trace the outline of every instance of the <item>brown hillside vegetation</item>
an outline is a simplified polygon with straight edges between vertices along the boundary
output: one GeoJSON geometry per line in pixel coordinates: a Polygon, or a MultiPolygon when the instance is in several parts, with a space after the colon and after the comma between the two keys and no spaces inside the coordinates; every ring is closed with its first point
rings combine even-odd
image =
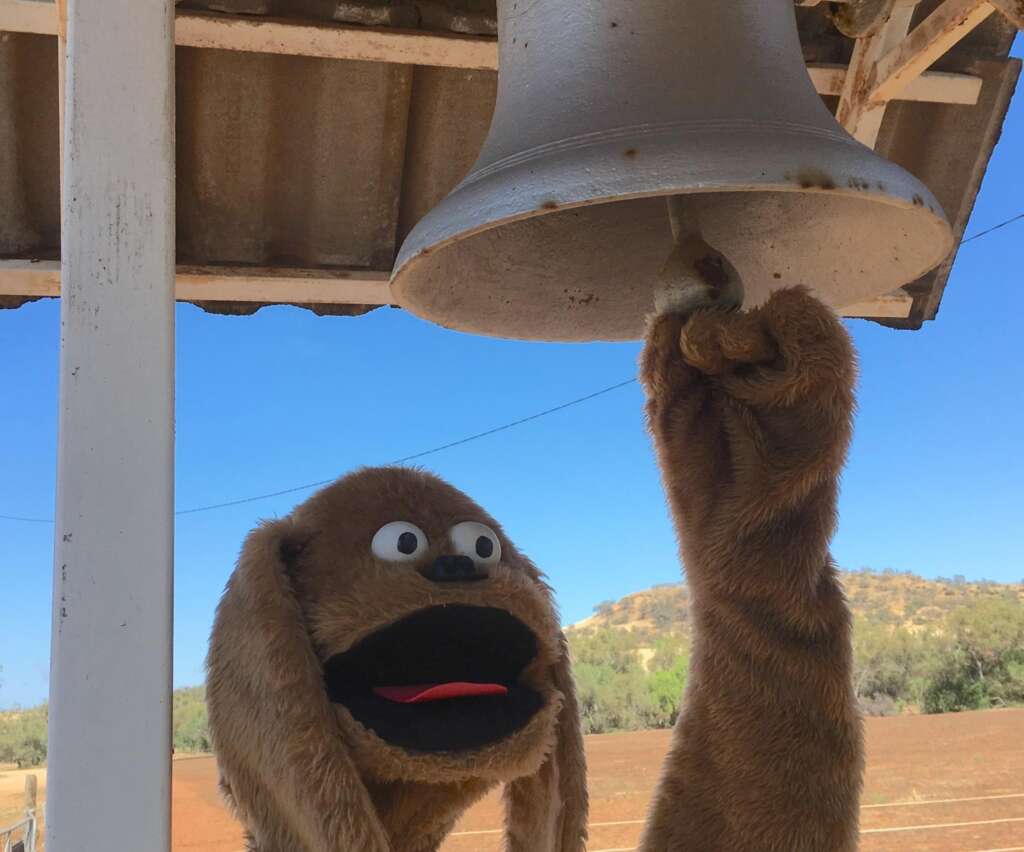
{"type": "MultiPolygon", "coordinates": [[[[988,581],[968,581],[962,577],[928,580],[912,574],[889,571],[880,572],[864,569],[859,571],[843,571],[842,578],[854,617],[872,623],[900,627],[911,632],[929,629],[941,632],[950,612],[988,600],[1011,600],[1024,605],[1024,584],[1001,584],[988,581]]],[[[594,615],[574,625],[572,629],[597,629],[610,627],[618,629],[689,633],[688,591],[684,583],[658,586],[629,595],[615,602],[608,601],[596,606],[594,615]]]]}
{"type": "MultiPolygon", "coordinates": [[[[879,573],[865,571],[843,573],[843,580],[853,613],[854,686],[863,712],[871,716],[913,712],[940,713],[1024,704],[1024,585],[968,582],[963,578],[930,580],[891,571],[879,573]]],[[[568,630],[584,727],[588,733],[668,727],[674,724],[687,680],[691,638],[688,589],[682,584],[660,586],[598,605],[594,615],[568,630]]]]}

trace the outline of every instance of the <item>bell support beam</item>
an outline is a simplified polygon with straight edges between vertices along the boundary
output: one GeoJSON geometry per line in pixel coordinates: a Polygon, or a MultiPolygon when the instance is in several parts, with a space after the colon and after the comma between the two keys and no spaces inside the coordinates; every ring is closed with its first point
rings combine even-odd
{"type": "MultiPolygon", "coordinates": [[[[389,272],[364,270],[340,271],[328,274],[321,270],[245,267],[207,267],[182,265],[176,269],[175,298],[179,301],[375,305],[390,305],[389,272]]],[[[59,262],[12,259],[0,259],[0,296],[38,298],[57,297],[61,296],[61,271],[59,262]]]]}
{"type": "Polygon", "coordinates": [[[873,73],[879,59],[899,43],[909,31],[914,11],[913,6],[902,6],[894,8],[889,20],[871,35],[856,40],[849,68],[845,78],[836,117],[840,124],[857,140],[874,149],[886,109],[886,102],[874,103],[866,93],[867,84],[873,73]]]}
{"type": "MultiPolygon", "coordinates": [[[[354,271],[341,275],[325,275],[323,270],[314,270],[202,267],[179,266],[177,271],[176,298],[181,301],[319,304],[343,304],[382,306],[394,304],[389,285],[390,274],[386,272],[354,271]]],[[[60,266],[56,261],[0,260],[0,296],[39,298],[61,296],[60,266]]],[[[913,300],[903,289],[849,306],[841,311],[844,316],[871,318],[905,318],[909,316],[913,300]]]]}
{"type": "Polygon", "coordinates": [[[869,103],[877,103],[895,99],[905,87],[996,11],[994,6],[986,0],[945,0],[945,2],[923,21],[898,45],[879,58],[868,82],[864,96],[869,103]]]}
{"type": "MultiPolygon", "coordinates": [[[[497,41],[488,37],[452,35],[382,28],[359,27],[179,11],[176,18],[176,44],[183,46],[308,56],[319,58],[356,60],[469,69],[497,70],[498,64],[497,41]]],[[[898,98],[904,100],[971,105],[976,104],[981,88],[981,79],[961,74],[925,74],[910,83],[898,98]]],[[[0,0],[0,31],[57,34],[58,26],[52,5],[35,0],[0,0]]],[[[812,63],[807,69],[821,95],[841,95],[847,75],[845,66],[812,63]]]]}
{"type": "Polygon", "coordinates": [[[173,0],[69,0],[67,23],[65,141],[63,146],[61,351],[49,721],[50,758],[46,812],[47,849],[51,852],[168,852],[170,845],[171,664],[172,632],[174,312],[174,85],[173,0]]]}
{"type": "MultiPolygon", "coordinates": [[[[900,96],[899,100],[965,105],[977,105],[983,83],[980,78],[963,74],[940,72],[930,72],[912,81],[900,96]]],[[[808,64],[808,72],[819,94],[842,97],[848,77],[848,68],[842,65],[816,64],[808,64]]]]}
{"type": "Polygon", "coordinates": [[[57,17],[58,13],[53,5],[35,0],[4,0],[0,7],[0,31],[22,32],[31,34],[54,35],[59,33],[60,29],[57,17]]]}
{"type": "Polygon", "coordinates": [[[999,12],[1019,28],[1024,29],[1024,0],[946,0],[904,37],[893,43],[893,36],[904,30],[904,22],[908,22],[912,7],[897,6],[889,22],[873,35],[857,41],[837,116],[848,132],[866,144],[874,146],[887,102],[905,98],[910,87],[928,76],[927,69],[994,13],[999,12]]]}

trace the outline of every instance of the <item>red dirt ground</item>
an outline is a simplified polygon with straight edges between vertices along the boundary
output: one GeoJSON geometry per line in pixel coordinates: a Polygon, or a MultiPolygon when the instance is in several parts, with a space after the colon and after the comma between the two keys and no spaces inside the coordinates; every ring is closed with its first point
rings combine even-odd
{"type": "MultiPolygon", "coordinates": [[[[867,720],[868,766],[862,818],[862,852],[1024,852],[1024,709],[977,713],[873,719],[867,720]]],[[[592,804],[591,852],[624,852],[636,846],[646,809],[669,739],[668,731],[592,736],[587,739],[592,804]]],[[[212,758],[177,759],[174,764],[173,852],[241,852],[241,831],[220,803],[212,758]]],[[[500,848],[501,809],[498,795],[493,795],[468,812],[446,844],[443,852],[497,852],[500,848]]],[[[6,817],[17,803],[0,776],[0,813],[6,817]]]]}

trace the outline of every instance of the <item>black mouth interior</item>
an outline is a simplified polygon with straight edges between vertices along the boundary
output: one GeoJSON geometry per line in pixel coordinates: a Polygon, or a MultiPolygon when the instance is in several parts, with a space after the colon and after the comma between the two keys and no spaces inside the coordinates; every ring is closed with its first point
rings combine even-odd
{"type": "Polygon", "coordinates": [[[387,742],[414,751],[430,752],[472,750],[505,738],[524,726],[545,702],[537,692],[518,682],[521,673],[537,654],[537,641],[533,632],[511,614],[498,608],[458,605],[426,608],[370,635],[347,652],[330,657],[323,668],[329,700],[347,707],[355,719],[387,742]],[[460,682],[499,684],[508,689],[505,695],[482,695],[411,704],[396,703],[374,693],[375,688],[460,682]]]}

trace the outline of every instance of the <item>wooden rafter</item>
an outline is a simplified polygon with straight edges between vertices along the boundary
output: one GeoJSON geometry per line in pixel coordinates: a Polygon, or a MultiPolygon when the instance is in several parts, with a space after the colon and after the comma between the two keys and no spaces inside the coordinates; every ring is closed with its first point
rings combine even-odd
{"type": "Polygon", "coordinates": [[[879,59],[889,51],[905,37],[910,27],[914,9],[908,5],[895,8],[889,20],[873,34],[856,41],[848,72],[845,79],[836,118],[851,135],[867,146],[874,147],[886,109],[886,103],[873,102],[868,93],[869,82],[879,59]]]}
{"type": "Polygon", "coordinates": [[[926,70],[972,31],[997,11],[1019,28],[1024,29],[1024,0],[945,0],[907,35],[913,6],[898,6],[885,26],[875,34],[857,41],[842,95],[837,117],[847,130],[862,142],[874,146],[888,101],[905,98],[910,88],[927,77],[926,70]]]}
{"type": "Polygon", "coordinates": [[[991,15],[996,9],[986,0],[947,0],[923,21],[899,44],[880,57],[862,95],[868,103],[883,103],[896,98],[905,87],[991,15]]]}
{"type": "MultiPolygon", "coordinates": [[[[492,70],[498,67],[497,42],[492,38],[383,28],[353,27],[331,24],[288,21],[278,19],[180,11],[176,20],[176,44],[185,46],[329,58],[492,70]]],[[[975,104],[980,91],[981,80],[966,75],[928,74],[913,82],[901,95],[902,99],[942,103],[975,104]]],[[[54,34],[59,30],[51,5],[32,0],[0,0],[0,30],[54,34]]],[[[844,66],[813,64],[807,68],[820,94],[841,95],[847,76],[844,66]]]]}
{"type": "MultiPolygon", "coordinates": [[[[371,271],[327,272],[322,270],[204,267],[178,266],[176,280],[176,298],[180,301],[321,304],[392,305],[388,273],[371,271]]],[[[60,297],[60,265],[57,261],[0,260],[0,297],[60,297]]],[[[901,289],[892,293],[869,299],[847,307],[842,312],[846,317],[905,318],[909,315],[913,299],[901,289]]]]}
{"type": "MultiPolygon", "coordinates": [[[[909,84],[900,99],[910,101],[967,105],[975,105],[978,101],[982,86],[982,79],[958,73],[931,72],[920,77],[909,84]]],[[[819,94],[842,97],[848,76],[848,67],[841,65],[817,64],[808,64],[808,72],[819,94]]]]}
{"type": "MultiPolygon", "coordinates": [[[[384,305],[391,303],[388,273],[371,271],[327,272],[323,270],[179,266],[177,270],[175,294],[178,301],[240,302],[269,303],[384,305]]],[[[59,297],[61,290],[61,271],[59,261],[0,260],[0,296],[29,297],[59,297]]]]}
{"type": "Polygon", "coordinates": [[[56,35],[60,29],[60,25],[53,5],[35,0],[4,0],[0,5],[0,30],[38,34],[56,35]]]}

